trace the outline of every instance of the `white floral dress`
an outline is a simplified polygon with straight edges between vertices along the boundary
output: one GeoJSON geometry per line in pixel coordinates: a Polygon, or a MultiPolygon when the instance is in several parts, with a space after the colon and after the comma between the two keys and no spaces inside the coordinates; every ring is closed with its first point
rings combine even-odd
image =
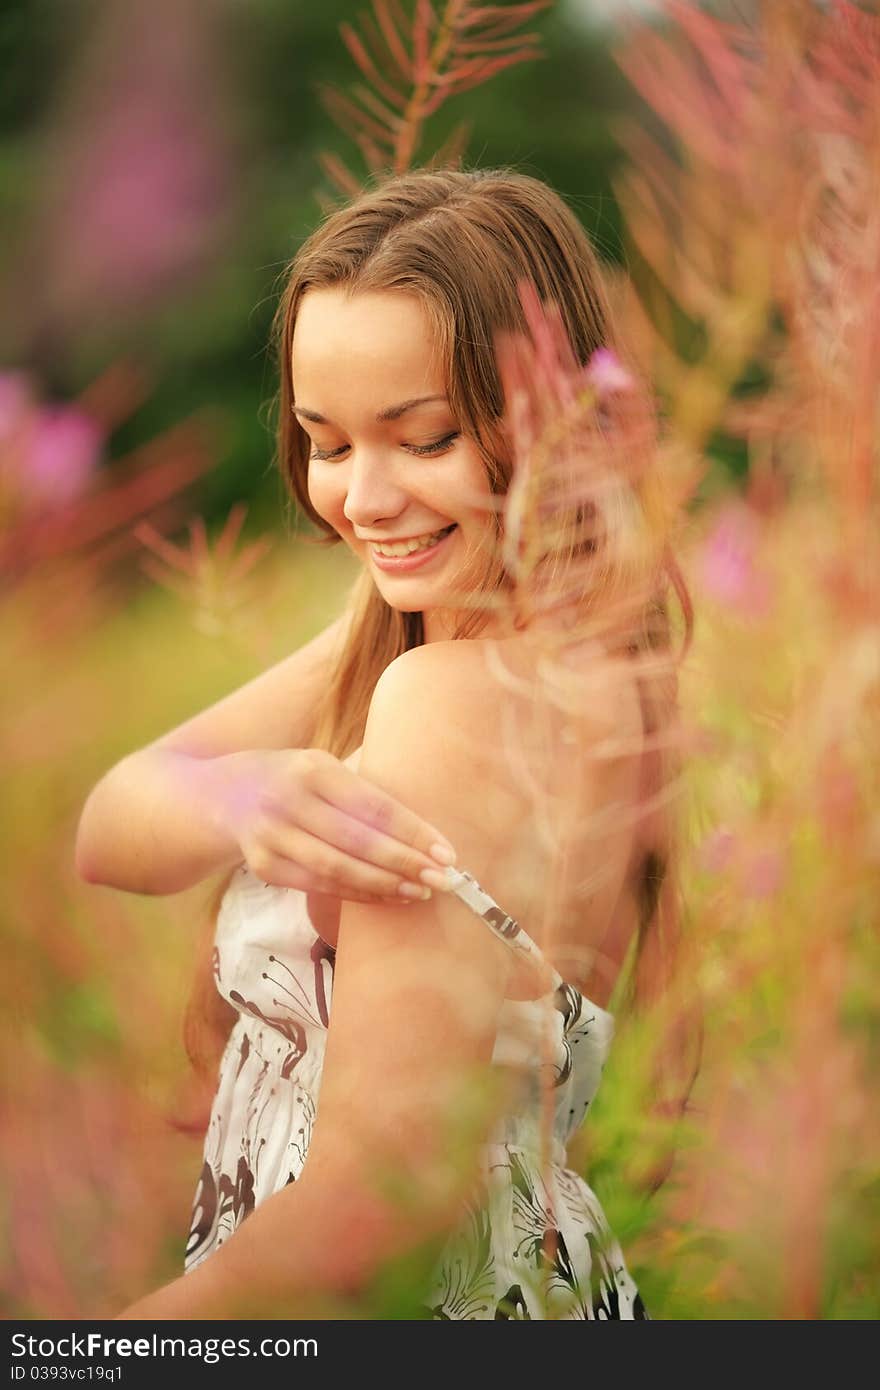
{"type": "MultiPolygon", "coordinates": [[[[553,988],[539,999],[503,1001],[492,1062],[517,1068],[523,1077],[522,1107],[496,1126],[482,1152],[479,1192],[466,1206],[461,1223],[444,1248],[424,1302],[434,1319],[645,1319],[648,1315],[595,1195],[582,1177],[566,1166],[566,1143],[581,1124],[596,1092],[612,1036],[614,1019],[554,972],[553,988]],[[540,1094],[549,1081],[555,1104],[549,1155],[540,1131],[540,1094]]],[[[185,1262],[187,1272],[205,1260],[263,1200],[297,1178],[305,1163],[316,1114],[332,996],[334,951],[316,932],[307,913],[305,892],[264,885],[243,866],[236,873],[219,910],[214,953],[215,978],[219,991],[239,1012],[220,1063],[218,1087],[208,1127],[185,1262]]],[[[466,871],[449,869],[454,893],[511,949],[540,960],[539,948],[466,871]]]]}

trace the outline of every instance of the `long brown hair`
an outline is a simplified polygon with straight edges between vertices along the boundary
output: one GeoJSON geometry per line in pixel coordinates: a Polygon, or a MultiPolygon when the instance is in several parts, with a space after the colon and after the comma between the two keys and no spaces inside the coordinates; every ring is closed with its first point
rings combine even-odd
{"type": "MultiPolygon", "coordinates": [[[[513,619],[520,611],[524,581],[502,558],[503,504],[510,488],[513,467],[504,427],[505,400],[495,347],[502,337],[526,332],[523,302],[516,286],[526,280],[544,304],[555,306],[576,364],[584,365],[613,338],[600,268],[585,230],[563,200],[544,183],[508,168],[485,171],[417,171],[387,178],[329,216],[301,247],[289,268],[273,327],[280,375],[277,431],[279,468],[301,513],[318,529],[318,544],[336,544],[342,539],[312,508],[307,489],[309,441],[293,413],[292,338],[300,302],[310,289],[342,287],[347,291],[396,291],[417,295],[427,312],[446,375],[450,404],[461,428],[478,446],[492,494],[500,500],[487,525],[499,543],[485,547],[468,579],[455,639],[478,635],[491,608],[506,600],[513,619]]],[[[605,508],[601,545],[591,542],[592,571],[583,607],[594,633],[635,594],[634,619],[622,633],[617,621],[618,649],[648,658],[639,677],[646,740],[640,797],[656,823],[651,845],[636,868],[640,909],[638,959],[668,962],[678,933],[680,905],[675,881],[674,818],[664,812],[664,791],[675,784],[679,769],[672,734],[676,719],[677,679],[668,605],[670,583],[678,595],[685,621],[682,657],[692,638],[692,608],[685,582],[671,552],[671,525],[661,529],[633,572],[631,547],[605,508]],[[652,935],[663,944],[663,952],[644,950],[652,935]]],[[[423,642],[421,614],[396,611],[386,602],[365,569],[351,591],[348,634],[315,721],[312,744],[343,758],[361,743],[371,696],[381,672],[400,653],[423,642]]],[[[195,1065],[207,1075],[236,1015],[214,991],[210,935],[206,935],[202,959],[185,1026],[186,1046],[195,1065]]],[[[643,515],[659,485],[649,465],[626,481],[629,499],[643,515]]],[[[658,969],[639,970],[637,962],[633,999],[657,989],[658,969]]],[[[227,878],[211,897],[209,931],[227,883],[227,878]]],[[[588,506],[594,521],[603,501],[595,496],[588,506]]]]}

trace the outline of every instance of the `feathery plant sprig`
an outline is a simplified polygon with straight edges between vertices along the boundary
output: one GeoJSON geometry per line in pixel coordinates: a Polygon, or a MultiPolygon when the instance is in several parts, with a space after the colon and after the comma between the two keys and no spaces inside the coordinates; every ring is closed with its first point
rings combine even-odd
{"type": "Polygon", "coordinates": [[[203,516],[197,516],[189,521],[189,547],[175,546],[146,522],[135,528],[134,535],[151,553],[142,557],[141,568],[159,584],[181,595],[189,604],[199,629],[211,634],[225,633],[234,617],[246,615],[255,598],[245,581],[273,544],[272,538],[266,535],[239,547],[238,543],[247,509],[243,503],[236,503],[232,508],[223,527],[213,543],[209,540],[203,516]]]}
{"type": "MultiPolygon", "coordinates": [[[[341,37],[364,79],[346,94],[326,85],[318,88],[321,100],[339,127],[357,143],[369,171],[402,173],[411,167],[421,147],[425,124],[446,100],[484,82],[505,69],[542,56],[540,34],[519,31],[521,26],[552,5],[554,0],[536,0],[515,4],[478,5],[471,0],[448,0],[440,9],[430,0],[416,0],[409,12],[401,0],[373,0],[372,11],[360,15],[358,27],[344,22],[340,27],[341,37]]],[[[358,194],[362,185],[358,177],[338,156],[324,151],[319,158],[326,174],[344,198],[358,194]]],[[[462,122],[433,157],[434,164],[453,162],[461,156],[469,128],[462,122]]]]}

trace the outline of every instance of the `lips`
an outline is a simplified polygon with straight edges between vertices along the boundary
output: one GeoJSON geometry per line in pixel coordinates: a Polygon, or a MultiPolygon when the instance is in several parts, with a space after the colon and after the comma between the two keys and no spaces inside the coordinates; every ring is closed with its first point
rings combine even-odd
{"type": "Polygon", "coordinates": [[[406,554],[398,556],[382,555],[374,544],[370,544],[370,557],[376,567],[388,573],[407,572],[430,562],[445,550],[458,525],[454,523],[437,534],[438,538],[432,545],[420,547],[406,554]]]}
{"type": "MultiPolygon", "coordinates": [[[[392,540],[369,542],[382,553],[383,548],[407,544],[411,542],[420,542],[421,544],[413,546],[412,550],[401,552],[401,556],[412,553],[421,548],[428,548],[425,542],[430,538],[431,543],[435,543],[454,528],[455,523],[443,528],[439,528],[433,532],[392,540]]],[[[387,558],[399,558],[395,554],[387,558]]]]}

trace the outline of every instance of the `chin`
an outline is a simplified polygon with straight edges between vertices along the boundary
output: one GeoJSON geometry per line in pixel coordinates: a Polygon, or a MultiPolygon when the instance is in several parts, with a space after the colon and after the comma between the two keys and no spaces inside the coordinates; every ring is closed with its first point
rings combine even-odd
{"type": "Polygon", "coordinates": [[[407,593],[403,592],[404,584],[402,580],[395,580],[392,586],[382,583],[383,577],[373,574],[373,581],[375,586],[390,607],[397,609],[403,612],[412,611],[422,611],[426,603],[430,601],[432,607],[436,604],[436,599],[429,599],[422,587],[421,592],[416,584],[406,585],[407,590],[412,590],[412,597],[407,593]]]}

